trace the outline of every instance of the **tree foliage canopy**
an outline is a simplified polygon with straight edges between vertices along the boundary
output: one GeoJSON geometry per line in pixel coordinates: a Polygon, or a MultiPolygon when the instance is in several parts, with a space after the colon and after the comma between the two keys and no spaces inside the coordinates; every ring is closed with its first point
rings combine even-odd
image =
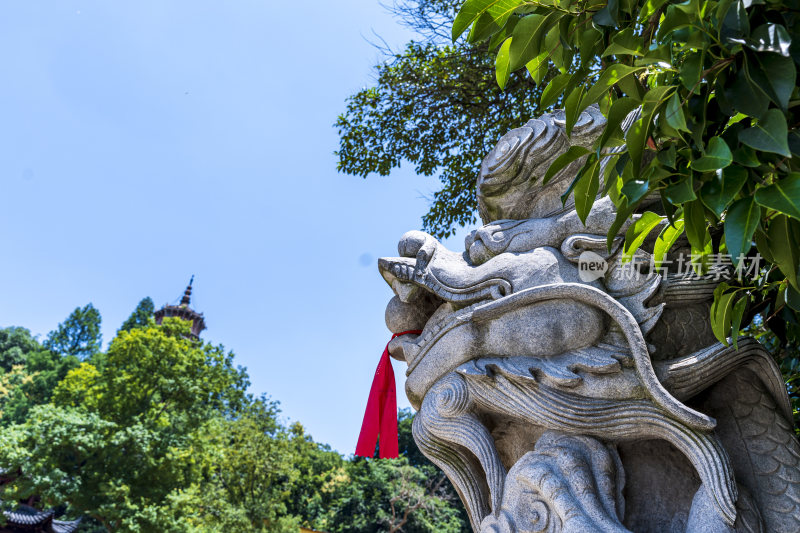
{"type": "MultiPolygon", "coordinates": [[[[586,196],[578,215],[586,217],[597,193],[608,194],[617,205],[619,225],[634,213],[644,211],[643,217],[661,217],[670,223],[661,230],[658,263],[677,238],[684,234],[689,241],[696,270],[705,271],[713,261],[737,267],[738,281],[719,285],[710,317],[715,334],[725,344],[759,313],[783,346],[797,345],[800,308],[800,100],[796,72],[800,59],[800,3],[759,0],[718,0],[702,1],[636,0],[612,1],[466,0],[452,24],[452,38],[457,39],[469,29],[466,41],[476,43],[489,39],[496,50],[496,78],[502,87],[512,72],[523,69],[541,86],[552,65],[560,71],[547,85],[539,102],[563,99],[568,133],[583,108],[598,103],[608,119],[608,127],[593,148],[573,155],[586,158],[571,187],[586,196]],[[642,114],[626,132],[621,129],[622,120],[638,107],[642,114]],[[624,150],[611,151],[624,143],[624,150]]],[[[633,225],[626,235],[626,245],[632,252],[657,225],[633,225]]]]}
{"type": "Polygon", "coordinates": [[[0,499],[6,504],[17,501],[66,514],[66,518],[85,517],[80,532],[100,533],[106,531],[215,533],[219,531],[249,531],[269,533],[296,533],[300,525],[332,533],[394,531],[409,533],[464,532],[467,522],[454,491],[441,472],[420,455],[411,438],[411,413],[400,412],[402,458],[390,461],[350,460],[312,439],[298,422],[287,427],[280,421],[278,404],[265,397],[255,398],[246,393],[248,378],[244,369],[233,367],[233,354],[189,336],[190,323],[170,317],[158,326],[150,319],[127,330],[122,327],[105,352],[99,351],[83,360],[44,348],[25,328],[0,328],[0,472],[0,499]]]}
{"type": "Polygon", "coordinates": [[[78,307],[70,314],[64,322],[58,325],[57,329],[49,333],[43,347],[63,355],[69,355],[84,359],[96,354],[101,349],[102,337],[100,332],[101,318],[100,312],[90,303],[82,308],[78,307]]]}
{"type": "Polygon", "coordinates": [[[120,328],[121,331],[129,331],[135,328],[147,326],[153,317],[155,309],[154,302],[149,296],[140,301],[132,313],[125,321],[120,328]]]}
{"type": "Polygon", "coordinates": [[[394,4],[393,10],[403,23],[420,33],[422,41],[408,43],[402,52],[393,53],[386,63],[377,66],[377,85],[362,90],[348,99],[346,111],[336,121],[340,137],[337,169],[343,172],[364,177],[373,173],[384,176],[406,161],[411,163],[418,174],[438,176],[444,186],[433,195],[430,211],[423,217],[423,227],[439,238],[454,234],[456,226],[474,223],[476,204],[474,183],[481,160],[501,135],[532,117],[536,111],[540,90],[527,75],[513,75],[503,91],[495,84],[493,73],[494,57],[485,43],[473,45],[460,40],[452,45],[447,44],[450,23],[457,2],[437,0],[408,1],[394,4]]]}

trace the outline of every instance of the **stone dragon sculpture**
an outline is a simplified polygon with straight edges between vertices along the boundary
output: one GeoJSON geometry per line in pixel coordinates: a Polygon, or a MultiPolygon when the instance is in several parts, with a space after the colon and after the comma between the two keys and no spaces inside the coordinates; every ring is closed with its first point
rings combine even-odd
{"type": "MultiPolygon", "coordinates": [[[[573,162],[543,185],[542,178],[550,163],[576,143],[590,148],[606,124],[597,108],[588,108],[567,137],[562,112],[545,115],[507,133],[483,161],[477,183],[480,216],[485,225],[468,235],[464,253],[449,251],[432,236],[415,230],[404,234],[398,246],[399,257],[379,259],[379,271],[395,293],[386,310],[387,326],[394,332],[422,329],[422,334],[397,337],[388,345],[392,357],[407,362],[406,394],[417,411],[413,426],[414,437],[422,452],[446,473],[462,498],[475,532],[800,532],[800,448],[793,434],[791,411],[784,383],[771,355],[753,339],[739,339],[737,349],[717,342],[710,329],[708,309],[721,272],[698,276],[675,271],[656,271],[623,261],[620,249],[625,226],[609,251],[605,239],[617,213],[608,197],[597,199],[584,226],[571,203],[561,201],[582,161],[573,162]],[[596,277],[581,275],[581,255],[589,251],[601,257],[608,267],[596,277]]],[[[669,254],[688,252],[688,242],[678,241],[669,254]]],[[[653,242],[646,241],[642,249],[652,252],[653,242]]]]}

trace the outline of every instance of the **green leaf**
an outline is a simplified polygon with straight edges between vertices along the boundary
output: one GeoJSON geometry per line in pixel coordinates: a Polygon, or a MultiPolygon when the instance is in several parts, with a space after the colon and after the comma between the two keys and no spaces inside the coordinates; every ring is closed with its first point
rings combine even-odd
{"type": "Polygon", "coordinates": [[[498,52],[496,58],[496,69],[495,73],[497,82],[501,89],[504,89],[509,79],[511,70],[510,67],[509,50],[512,44],[513,37],[510,37],[505,40],[498,52]]]}
{"type": "Polygon", "coordinates": [[[567,67],[571,62],[571,55],[566,48],[567,44],[561,37],[559,25],[553,25],[547,32],[544,41],[544,49],[549,55],[550,60],[553,62],[554,66],[562,72],[567,72],[567,67]]]}
{"type": "Polygon", "coordinates": [[[640,12],[638,22],[642,23],[646,22],[653,14],[665,4],[669,0],[646,0],[640,12]]]}
{"type": "Polygon", "coordinates": [[[769,97],[774,102],[785,112],[789,106],[789,100],[795,87],[795,83],[797,79],[797,70],[794,65],[794,61],[790,58],[780,56],[776,54],[759,54],[757,57],[759,68],[750,70],[757,70],[763,77],[765,85],[762,86],[769,97]]]}
{"type": "Polygon", "coordinates": [[[670,51],[670,46],[666,45],[662,45],[660,46],[651,46],[649,50],[647,50],[644,56],[635,60],[634,65],[636,66],[640,66],[657,64],[662,67],[666,66],[671,68],[673,60],[670,51]]]}
{"type": "Polygon", "coordinates": [[[548,108],[556,102],[573,76],[573,74],[568,72],[557,75],[549,82],[542,92],[540,99],[540,108],[548,108]]]}
{"type": "MultiPolygon", "coordinates": [[[[643,111],[641,118],[631,126],[626,135],[626,143],[634,174],[638,175],[641,169],[642,157],[650,137],[650,133],[653,123],[653,116],[658,112],[659,108],[663,103],[661,97],[665,91],[653,89],[646,94],[642,107],[643,111]]],[[[671,87],[663,87],[660,89],[671,89],[671,87]]]]}
{"type": "Polygon", "coordinates": [[[652,115],[660,105],[667,101],[667,96],[674,91],[678,87],[669,85],[668,85],[649,88],[645,93],[642,104],[642,115],[652,115]]]}
{"type": "Polygon", "coordinates": [[[776,264],[774,259],[769,248],[769,240],[766,232],[761,229],[762,228],[758,228],[754,234],[754,240],[756,244],[758,253],[767,261],[772,264],[776,264]]]}
{"type": "Polygon", "coordinates": [[[603,44],[603,34],[594,28],[587,28],[580,36],[579,53],[581,61],[579,65],[583,68],[590,64],[599,53],[599,49],[603,44]]]}
{"type": "Polygon", "coordinates": [[[755,151],[751,148],[741,144],[733,153],[734,157],[734,161],[737,165],[741,165],[746,167],[755,168],[759,167],[761,163],[758,159],[755,151]]]}
{"type": "Polygon", "coordinates": [[[775,153],[788,157],[792,157],[788,145],[788,130],[786,120],[784,115],[780,110],[774,109],[769,109],[757,123],[753,127],[742,130],[739,134],[739,141],[748,146],[757,150],[775,153]]]}
{"type": "Polygon", "coordinates": [[[729,41],[741,44],[757,52],[770,52],[778,54],[788,58],[790,54],[791,38],[786,29],[783,25],[771,23],[767,23],[760,26],[752,32],[749,38],[730,38],[729,41]]]}
{"type": "Polygon", "coordinates": [[[620,8],[621,12],[629,15],[633,15],[635,10],[638,11],[638,0],[620,0],[620,8]]]}
{"type": "Polygon", "coordinates": [[[750,80],[745,71],[741,70],[736,74],[736,79],[732,85],[726,89],[726,98],[735,109],[749,116],[757,118],[763,116],[769,105],[769,97],[757,86],[750,80]]]}
{"type": "Polygon", "coordinates": [[[617,204],[617,213],[614,221],[609,229],[607,236],[607,250],[610,252],[612,248],[615,237],[616,238],[619,231],[623,225],[628,219],[633,212],[633,207],[628,205],[626,198],[623,198],[620,204],[617,204]]]}
{"type": "Polygon", "coordinates": [[[625,95],[636,98],[641,102],[647,90],[640,84],[636,76],[632,75],[621,78],[616,85],[622,92],[625,95]]]}
{"type": "Polygon", "coordinates": [[[526,64],[525,66],[534,81],[536,85],[540,85],[548,71],[548,58],[549,56],[547,51],[542,51],[538,56],[526,64]]]}
{"type": "Polygon", "coordinates": [[[769,97],[776,104],[786,113],[790,98],[795,87],[796,77],[796,70],[793,59],[770,53],[765,54],[759,54],[755,65],[748,64],[748,73],[759,86],[769,97]]]}
{"type": "Polygon", "coordinates": [[[726,245],[734,265],[739,265],[751,248],[753,235],[761,217],[761,207],[753,201],[752,196],[735,201],[728,210],[725,218],[724,229],[726,245]]]}
{"type": "Polygon", "coordinates": [[[795,311],[800,312],[800,291],[795,290],[791,285],[788,285],[785,294],[785,299],[788,306],[795,311]]]}
{"type": "Polygon", "coordinates": [[[800,249],[798,239],[796,224],[798,224],[785,215],[779,215],[771,220],[768,229],[768,240],[770,253],[783,274],[796,290],[800,290],[800,286],[798,286],[798,269],[800,249]]]}
{"type": "Polygon", "coordinates": [[[800,157],[800,132],[795,130],[790,132],[789,137],[789,144],[790,150],[793,156],[800,157]]]}
{"type": "Polygon", "coordinates": [[[741,189],[747,180],[748,174],[747,170],[737,166],[729,166],[723,170],[717,171],[712,179],[706,182],[700,190],[700,197],[703,203],[719,218],[727,207],[733,200],[736,195],[741,189]]]}
{"type": "Polygon", "coordinates": [[[511,17],[506,23],[502,30],[493,35],[488,46],[489,50],[495,50],[509,37],[510,37],[517,23],[521,19],[518,17],[511,17]]]}
{"type": "Polygon", "coordinates": [[[750,32],[749,19],[744,4],[741,0],[736,0],[730,6],[724,17],[721,25],[719,34],[720,38],[723,42],[738,38],[746,37],[750,32]]]}
{"type": "Polygon", "coordinates": [[[612,136],[617,133],[621,133],[620,126],[622,122],[639,104],[634,98],[628,97],[622,97],[613,102],[607,116],[607,123],[599,142],[598,146],[603,147],[612,136]]]}
{"type": "Polygon", "coordinates": [[[643,56],[642,45],[642,39],[633,34],[633,28],[626,28],[615,35],[612,39],[611,43],[600,56],[603,57],[611,55],[619,56],[626,55],[643,56]]]}
{"type": "Polygon", "coordinates": [[[691,162],[691,168],[700,172],[708,172],[722,169],[730,165],[733,159],[733,156],[730,149],[726,143],[721,137],[715,136],[710,139],[706,148],[704,156],[691,162]]]}
{"type": "Polygon", "coordinates": [[[697,91],[699,83],[700,83],[703,64],[703,54],[700,52],[696,52],[691,54],[685,59],[680,72],[680,78],[683,85],[690,91],[697,91]]]}
{"type": "Polygon", "coordinates": [[[684,229],[684,222],[682,214],[678,219],[675,220],[673,225],[666,226],[661,232],[654,246],[654,262],[656,271],[660,268],[666,254],[676,241],[683,233],[684,229]]]}
{"type": "Polygon", "coordinates": [[[621,64],[612,64],[604,70],[594,85],[587,91],[580,104],[578,115],[591,104],[597,103],[610,88],[621,80],[635,73],[642,71],[646,67],[632,67],[621,64]]]}
{"type": "Polygon", "coordinates": [[[634,223],[630,225],[626,233],[623,254],[623,261],[630,261],[635,253],[642,244],[646,238],[661,222],[664,218],[652,212],[648,211],[641,215],[634,223]]]}
{"type": "Polygon", "coordinates": [[[668,201],[674,205],[680,205],[684,203],[692,201],[696,199],[696,195],[694,191],[692,174],[688,174],[681,180],[665,188],[662,194],[668,201]]]}
{"type": "Polygon", "coordinates": [[[736,292],[724,292],[729,288],[726,283],[722,283],[714,290],[714,301],[710,310],[710,314],[712,330],[716,338],[727,347],[729,345],[727,339],[730,333],[731,325],[732,300],[736,292]]]}
{"type": "Polygon", "coordinates": [[[780,212],[800,220],[800,173],[790,173],[787,177],[769,186],[757,189],[754,196],[757,203],[763,206],[780,212]]]}
{"type": "Polygon", "coordinates": [[[577,145],[573,145],[568,150],[553,161],[550,165],[543,179],[542,185],[547,184],[552,177],[571,163],[590,153],[590,150],[584,147],[577,145]]]}
{"type": "Polygon", "coordinates": [[[581,85],[572,90],[572,91],[565,100],[565,131],[568,137],[571,137],[572,130],[579,116],[583,109],[580,108],[579,103],[584,93],[584,87],[581,85]]]}
{"type": "Polygon", "coordinates": [[[675,8],[675,6],[669,6],[665,12],[657,33],[657,42],[663,42],[669,34],[679,29],[693,25],[692,24],[692,19],[685,13],[675,8]]]}
{"type": "Polygon", "coordinates": [[[669,99],[666,106],[665,117],[667,124],[676,130],[690,132],[691,130],[687,127],[681,103],[680,98],[676,91],[669,99]]]}
{"type": "Polygon", "coordinates": [[[618,23],[619,4],[618,0],[608,0],[607,6],[599,10],[593,15],[592,20],[595,25],[602,27],[616,27],[618,23]]]}
{"type": "Polygon", "coordinates": [[[591,209],[599,191],[599,161],[595,160],[591,165],[580,177],[574,188],[575,207],[581,222],[585,225],[586,219],[591,209]]]}
{"type": "Polygon", "coordinates": [[[731,318],[731,336],[734,347],[738,350],[738,344],[737,342],[744,312],[746,308],[747,300],[746,296],[737,300],[732,309],[731,318]]]}
{"type": "MultiPolygon", "coordinates": [[[[676,4],[674,4],[674,8],[683,12],[690,16],[694,20],[698,20],[701,15],[701,9],[699,0],[686,0],[676,4]]],[[[707,2],[703,2],[704,4],[707,2]]]]}
{"type": "Polygon", "coordinates": [[[684,204],[684,210],[685,232],[690,244],[692,248],[692,253],[696,255],[702,255],[703,251],[710,240],[710,236],[708,232],[703,204],[699,200],[695,200],[684,204]]]}
{"type": "Polygon", "coordinates": [[[659,161],[666,167],[674,169],[676,168],[676,148],[675,144],[671,143],[669,145],[660,149],[657,153],[657,157],[659,161]]]}
{"type": "Polygon", "coordinates": [[[542,50],[542,44],[545,32],[548,29],[563,15],[559,12],[552,12],[546,15],[532,14],[526,16],[519,21],[515,27],[513,34],[514,40],[510,49],[511,69],[516,70],[529,62],[538,56],[542,50]]]}
{"type": "Polygon", "coordinates": [[[630,204],[634,204],[640,200],[649,190],[649,181],[645,179],[638,179],[634,178],[624,184],[621,189],[621,192],[627,197],[630,204]]]}
{"type": "Polygon", "coordinates": [[[502,28],[490,13],[484,11],[473,24],[467,36],[467,42],[472,43],[476,43],[487,39],[500,32],[502,28]]]}
{"type": "Polygon", "coordinates": [[[489,12],[493,19],[497,21],[503,21],[503,23],[497,25],[502,26],[507,18],[518,8],[525,3],[521,0],[466,0],[459,11],[454,21],[452,31],[452,39],[454,43],[464,31],[485,12],[489,12]]]}

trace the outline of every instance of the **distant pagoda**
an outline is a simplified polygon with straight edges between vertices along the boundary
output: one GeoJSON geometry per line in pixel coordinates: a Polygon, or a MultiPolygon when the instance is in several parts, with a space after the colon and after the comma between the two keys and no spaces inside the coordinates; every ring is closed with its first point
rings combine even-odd
{"type": "Polygon", "coordinates": [[[165,317],[177,317],[192,322],[191,333],[194,338],[198,338],[200,334],[206,327],[204,320],[203,314],[195,311],[189,307],[191,296],[194,276],[192,276],[179,305],[165,305],[154,313],[156,323],[160,325],[165,317]]]}

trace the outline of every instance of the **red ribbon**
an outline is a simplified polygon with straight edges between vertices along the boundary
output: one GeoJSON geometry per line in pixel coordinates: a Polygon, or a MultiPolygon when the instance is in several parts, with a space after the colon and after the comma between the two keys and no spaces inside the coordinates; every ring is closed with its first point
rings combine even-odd
{"type": "MultiPolygon", "coordinates": [[[[373,458],[376,444],[379,440],[379,458],[397,458],[399,454],[398,443],[397,410],[396,390],[394,373],[390,359],[387,343],[376,370],[368,399],[361,430],[355,452],[356,456],[373,458]]],[[[392,340],[397,337],[408,334],[421,334],[421,330],[410,330],[392,335],[392,340]]]]}

